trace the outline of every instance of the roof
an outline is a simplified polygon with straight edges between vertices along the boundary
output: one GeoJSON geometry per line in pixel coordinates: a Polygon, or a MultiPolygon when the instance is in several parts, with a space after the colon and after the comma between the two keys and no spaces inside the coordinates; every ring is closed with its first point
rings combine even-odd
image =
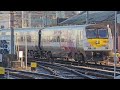
{"type": "Polygon", "coordinates": [[[43,30],[52,30],[56,29],[57,30],[62,29],[63,30],[67,28],[71,28],[69,29],[76,28],[83,28],[87,26],[90,26],[88,25],[69,25],[67,26],[56,26],[44,28],[43,30]]]}
{"type": "Polygon", "coordinates": [[[90,27],[95,28],[102,28],[100,27],[105,28],[106,28],[108,27],[104,25],[94,24],[87,24],[83,25],[72,25],[64,26],[60,26],[48,27],[41,30],[65,30],[66,28],[71,30],[76,29],[77,29],[80,28],[78,29],[83,28],[92,28],[90,27]]]}
{"type": "MultiPolygon", "coordinates": [[[[22,31],[34,31],[42,29],[40,28],[16,28],[18,29],[14,29],[14,31],[19,31],[17,30],[22,31]]],[[[10,29],[0,29],[0,31],[8,31],[6,30],[11,31],[11,29],[10,29]]]]}
{"type": "MultiPolygon", "coordinates": [[[[108,22],[114,22],[114,11],[89,11],[89,21],[88,19],[89,23],[95,23],[108,22]]],[[[82,12],[84,13],[81,13],[66,20],[60,23],[60,25],[76,25],[85,24],[86,22],[86,12],[82,12]]]]}

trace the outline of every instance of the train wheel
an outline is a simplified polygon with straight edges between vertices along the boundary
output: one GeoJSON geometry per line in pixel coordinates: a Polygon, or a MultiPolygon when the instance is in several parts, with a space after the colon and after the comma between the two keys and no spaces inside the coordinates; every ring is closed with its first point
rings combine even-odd
{"type": "Polygon", "coordinates": [[[48,51],[47,54],[47,58],[52,64],[54,61],[54,59],[53,59],[51,51],[48,51]]]}
{"type": "Polygon", "coordinates": [[[74,58],[76,62],[77,60],[80,65],[81,61],[82,63],[86,63],[85,62],[83,54],[79,53],[81,54],[78,54],[76,53],[74,58]]]}
{"type": "Polygon", "coordinates": [[[68,53],[68,58],[71,59],[72,57],[72,52],[68,53]]]}
{"type": "Polygon", "coordinates": [[[49,52],[46,52],[46,59],[49,60],[50,59],[50,55],[49,52]]]}
{"type": "Polygon", "coordinates": [[[79,61],[79,58],[77,53],[75,53],[74,58],[75,61],[79,61]]]}
{"type": "Polygon", "coordinates": [[[82,61],[83,64],[85,64],[85,62],[83,54],[80,53],[79,55],[80,59],[78,60],[82,61]]]}
{"type": "Polygon", "coordinates": [[[96,60],[95,63],[96,64],[97,64],[96,60]]]}

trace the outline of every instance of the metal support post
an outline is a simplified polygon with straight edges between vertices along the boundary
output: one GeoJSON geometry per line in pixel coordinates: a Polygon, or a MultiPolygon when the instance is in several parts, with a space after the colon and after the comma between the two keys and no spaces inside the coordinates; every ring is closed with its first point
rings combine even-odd
{"type": "Polygon", "coordinates": [[[86,12],[86,24],[88,24],[89,16],[89,14],[87,10],[86,12]]]}
{"type": "Polygon", "coordinates": [[[14,54],[14,12],[12,11],[10,11],[10,21],[11,33],[11,54],[14,54]]]}
{"type": "Polygon", "coordinates": [[[115,52],[114,59],[114,80],[116,76],[116,65],[117,61],[116,50],[116,28],[117,24],[116,26],[117,22],[117,11],[115,11],[115,33],[114,42],[115,40],[114,45],[114,54],[115,52]]]}
{"type": "Polygon", "coordinates": [[[47,11],[45,11],[45,26],[46,28],[48,24],[48,20],[47,11]]]}
{"type": "Polygon", "coordinates": [[[24,26],[24,11],[22,11],[22,29],[24,26]]]}
{"type": "Polygon", "coordinates": [[[28,19],[29,23],[29,27],[31,28],[31,13],[29,13],[28,19]]]}
{"type": "Polygon", "coordinates": [[[16,49],[17,61],[18,59],[18,47],[17,36],[17,32],[16,34],[16,39],[15,43],[16,41],[15,47],[16,45],[16,49]]]}
{"type": "Polygon", "coordinates": [[[26,71],[27,69],[27,35],[25,35],[25,61],[26,71]]]}

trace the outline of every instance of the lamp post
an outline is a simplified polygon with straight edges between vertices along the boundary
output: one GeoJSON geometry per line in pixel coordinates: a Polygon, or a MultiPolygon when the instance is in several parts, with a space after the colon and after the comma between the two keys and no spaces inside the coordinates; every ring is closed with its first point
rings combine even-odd
{"type": "Polygon", "coordinates": [[[11,34],[11,54],[14,54],[14,11],[10,11],[10,22],[11,34]]]}
{"type": "Polygon", "coordinates": [[[24,26],[24,11],[22,11],[22,29],[24,26]]]}
{"type": "Polygon", "coordinates": [[[28,24],[30,25],[28,25],[31,29],[32,24],[31,26],[31,13],[29,13],[28,18],[28,24]]]}
{"type": "Polygon", "coordinates": [[[47,10],[45,14],[46,19],[46,23],[45,25],[47,28],[48,22],[48,18],[47,13],[48,15],[47,10]]]}
{"type": "Polygon", "coordinates": [[[117,22],[117,11],[115,11],[115,34],[114,41],[115,39],[114,44],[114,54],[115,52],[114,59],[114,80],[116,76],[116,64],[117,60],[116,51],[116,28],[117,24],[116,26],[117,22]]]}
{"type": "Polygon", "coordinates": [[[27,34],[26,32],[25,39],[25,65],[27,71],[27,34]]]}
{"type": "Polygon", "coordinates": [[[86,12],[86,24],[88,24],[89,16],[89,14],[87,10],[86,12]]]}

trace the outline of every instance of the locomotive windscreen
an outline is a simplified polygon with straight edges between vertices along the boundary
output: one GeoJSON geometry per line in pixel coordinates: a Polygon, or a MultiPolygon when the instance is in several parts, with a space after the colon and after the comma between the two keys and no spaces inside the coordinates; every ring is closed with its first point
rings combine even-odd
{"type": "Polygon", "coordinates": [[[98,29],[99,38],[108,38],[108,30],[104,29],[98,29]]]}
{"type": "Polygon", "coordinates": [[[97,36],[97,30],[93,29],[87,29],[86,32],[86,37],[89,38],[96,38],[97,36]]]}
{"type": "Polygon", "coordinates": [[[108,30],[106,29],[86,29],[86,37],[89,38],[108,38],[108,30]]]}

